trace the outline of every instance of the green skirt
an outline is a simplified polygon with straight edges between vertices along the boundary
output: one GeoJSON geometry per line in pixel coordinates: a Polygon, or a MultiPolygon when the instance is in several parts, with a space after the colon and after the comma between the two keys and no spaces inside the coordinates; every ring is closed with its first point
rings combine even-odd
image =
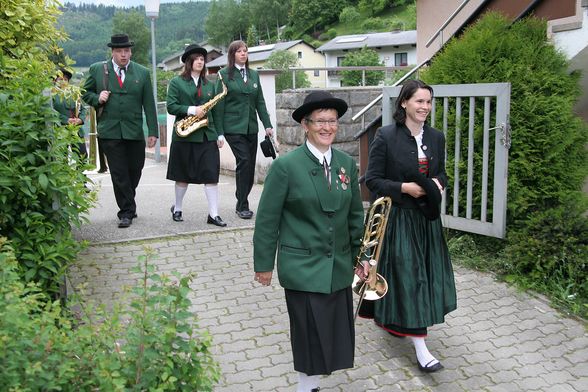
{"type": "Polygon", "coordinates": [[[441,218],[431,221],[425,218],[418,209],[407,209],[393,206],[390,212],[389,218],[378,264],[378,271],[387,280],[389,287],[387,294],[381,299],[374,302],[374,318],[376,323],[383,326],[390,325],[406,328],[424,328],[443,322],[446,314],[456,309],[457,303],[453,271],[449,253],[442,229],[441,218]]]}

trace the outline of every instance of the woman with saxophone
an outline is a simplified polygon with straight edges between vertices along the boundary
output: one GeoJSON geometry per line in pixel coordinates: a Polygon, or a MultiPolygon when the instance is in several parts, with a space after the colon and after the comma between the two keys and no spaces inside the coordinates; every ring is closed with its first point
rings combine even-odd
{"type": "Polygon", "coordinates": [[[298,392],[318,391],[320,375],[327,375],[336,370],[353,367],[354,358],[354,327],[351,285],[354,274],[355,259],[359,251],[363,232],[363,209],[358,185],[356,163],[349,155],[331,147],[339,127],[339,119],[347,110],[347,103],[322,90],[310,93],[292,115],[293,119],[301,125],[307,138],[304,144],[273,162],[267,175],[260,201],[253,235],[255,281],[267,286],[271,281],[276,258],[279,282],[284,289],[290,326],[294,368],[299,375],[298,392]]]}
{"type": "Polygon", "coordinates": [[[167,112],[176,117],[169,156],[167,179],[175,181],[175,202],[171,208],[172,219],[176,222],[182,222],[183,200],[189,184],[204,184],[204,190],[208,203],[208,212],[207,223],[222,227],[227,226],[219,215],[218,208],[219,191],[218,186],[220,167],[220,158],[219,149],[224,145],[224,136],[216,130],[212,115],[206,115],[202,105],[216,97],[214,84],[206,79],[206,49],[196,44],[187,45],[181,57],[184,67],[182,74],[173,78],[170,82],[167,95],[167,112]],[[201,118],[207,118],[208,124],[185,136],[179,136],[176,130],[179,122],[188,116],[197,116],[201,118]]]}
{"type": "Polygon", "coordinates": [[[377,271],[388,281],[389,290],[383,298],[375,302],[363,301],[359,314],[363,317],[374,317],[376,324],[395,336],[410,337],[414,345],[419,369],[425,372],[436,372],[444,367],[429,351],[425,343],[427,327],[443,322],[446,314],[456,309],[456,293],[452,266],[446,242],[442,230],[439,208],[442,193],[448,183],[445,168],[445,141],[443,133],[427,125],[426,120],[431,111],[433,92],[431,87],[418,80],[408,80],[403,86],[397,100],[393,124],[381,128],[371,145],[368,166],[365,178],[367,187],[379,197],[390,196],[393,201],[377,271]]]}

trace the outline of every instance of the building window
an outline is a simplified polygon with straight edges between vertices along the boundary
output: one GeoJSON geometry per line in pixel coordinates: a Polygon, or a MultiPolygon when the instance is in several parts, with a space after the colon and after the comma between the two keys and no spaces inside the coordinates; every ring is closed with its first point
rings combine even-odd
{"type": "Polygon", "coordinates": [[[337,65],[338,67],[342,66],[342,63],[345,58],[346,57],[337,57],[337,65]]]}
{"type": "Polygon", "coordinates": [[[320,71],[318,70],[314,70],[314,77],[316,77],[320,76],[320,71]]]}
{"type": "Polygon", "coordinates": [[[298,59],[302,59],[302,52],[300,51],[298,51],[298,59]]]}
{"type": "Polygon", "coordinates": [[[407,53],[396,53],[395,56],[395,66],[406,66],[408,65],[407,58],[407,53]]]}

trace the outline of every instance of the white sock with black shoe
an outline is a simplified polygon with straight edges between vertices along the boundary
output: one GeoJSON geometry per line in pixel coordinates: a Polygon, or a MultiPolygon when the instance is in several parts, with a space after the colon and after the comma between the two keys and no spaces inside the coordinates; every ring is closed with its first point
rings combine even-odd
{"type": "Polygon", "coordinates": [[[319,383],[320,377],[319,375],[308,376],[306,373],[298,372],[299,377],[299,381],[297,389],[297,392],[309,392],[319,387],[319,383]]]}
{"type": "Polygon", "coordinates": [[[429,368],[435,365],[439,362],[429,351],[426,345],[424,337],[410,337],[411,341],[413,342],[416,353],[417,359],[421,366],[429,368]]]}
{"type": "Polygon", "coordinates": [[[181,211],[182,211],[182,205],[183,199],[187,191],[188,187],[187,184],[185,187],[181,186],[179,186],[176,182],[175,189],[175,197],[174,212],[181,211]]]}
{"type": "Polygon", "coordinates": [[[218,201],[219,197],[218,184],[205,184],[204,190],[208,201],[208,208],[210,217],[214,218],[218,216],[218,201]]]}

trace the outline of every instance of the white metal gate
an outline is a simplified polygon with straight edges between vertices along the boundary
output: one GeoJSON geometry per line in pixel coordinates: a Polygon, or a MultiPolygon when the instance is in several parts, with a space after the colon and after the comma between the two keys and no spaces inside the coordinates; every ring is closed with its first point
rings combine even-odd
{"type": "MultiPolygon", "coordinates": [[[[450,180],[448,192],[443,195],[441,216],[444,227],[495,237],[504,238],[506,226],[508,158],[508,150],[510,146],[510,130],[509,121],[511,88],[509,83],[484,84],[433,85],[434,94],[433,107],[430,119],[431,126],[443,131],[446,137],[446,169],[450,180]]],[[[382,103],[382,125],[391,124],[395,101],[402,87],[384,87],[382,103]]]]}

